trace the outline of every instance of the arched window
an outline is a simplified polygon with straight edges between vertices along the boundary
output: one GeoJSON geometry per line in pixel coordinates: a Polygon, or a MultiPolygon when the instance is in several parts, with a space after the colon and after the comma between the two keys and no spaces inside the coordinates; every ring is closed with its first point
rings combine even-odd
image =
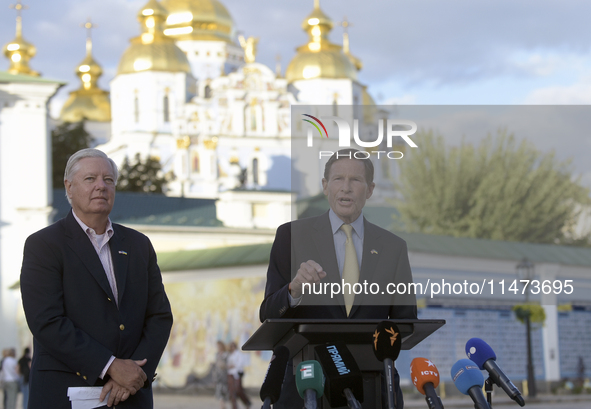
{"type": "Polygon", "coordinates": [[[200,160],[198,152],[193,152],[192,163],[192,172],[195,173],[199,173],[200,171],[200,160]]]}
{"type": "Polygon", "coordinates": [[[250,130],[252,131],[256,131],[257,129],[257,110],[255,105],[254,104],[250,106],[250,130]]]}
{"type": "Polygon", "coordinates": [[[258,158],[254,158],[252,162],[252,166],[253,182],[256,186],[257,185],[259,184],[259,162],[258,158]]]}
{"type": "Polygon", "coordinates": [[[170,121],[170,114],[169,103],[169,99],[168,95],[165,95],[163,99],[163,119],[165,123],[171,122],[170,121]]]}
{"type": "Polygon", "coordinates": [[[139,121],[139,99],[136,95],[134,102],[134,114],[135,122],[138,123],[139,121]]]}
{"type": "Polygon", "coordinates": [[[204,88],[204,98],[208,99],[211,98],[211,89],[210,85],[206,85],[204,88]]]}

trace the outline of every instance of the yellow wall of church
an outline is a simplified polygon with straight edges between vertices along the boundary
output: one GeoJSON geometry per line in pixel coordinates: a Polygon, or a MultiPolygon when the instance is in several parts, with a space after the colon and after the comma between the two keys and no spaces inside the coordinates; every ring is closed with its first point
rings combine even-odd
{"type": "MultiPolygon", "coordinates": [[[[168,283],[165,286],[172,307],[174,322],[170,339],[162,358],[158,371],[161,384],[173,387],[181,387],[185,385],[188,376],[204,377],[209,371],[217,350],[216,343],[219,339],[226,343],[233,341],[240,347],[260,325],[259,316],[259,307],[264,295],[265,277],[223,279],[168,283]]],[[[260,388],[272,353],[268,352],[245,352],[249,364],[245,369],[244,387],[260,388]]]]}

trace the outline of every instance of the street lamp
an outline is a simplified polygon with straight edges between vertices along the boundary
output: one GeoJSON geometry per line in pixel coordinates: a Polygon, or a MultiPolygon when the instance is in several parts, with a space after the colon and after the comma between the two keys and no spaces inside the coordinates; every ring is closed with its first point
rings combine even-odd
{"type": "MultiPolygon", "coordinates": [[[[528,394],[531,398],[536,396],[536,390],[533,360],[532,354],[531,331],[531,309],[527,309],[525,313],[526,336],[527,340],[527,370],[528,394]]],[[[517,274],[519,280],[528,280],[530,283],[534,276],[534,264],[530,262],[526,257],[516,266],[517,274]]],[[[526,305],[529,304],[529,288],[525,288],[525,299],[526,305]]]]}

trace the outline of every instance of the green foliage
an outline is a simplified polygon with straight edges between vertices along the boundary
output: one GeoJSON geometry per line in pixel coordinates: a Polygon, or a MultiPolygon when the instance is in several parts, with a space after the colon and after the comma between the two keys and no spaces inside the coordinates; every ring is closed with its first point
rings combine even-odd
{"type": "Polygon", "coordinates": [[[93,140],[92,136],[84,129],[84,121],[73,123],[66,122],[59,125],[51,132],[52,142],[52,182],[53,188],[64,188],[64,173],[67,162],[70,156],[79,150],[87,148],[92,144],[93,140]]]}
{"type": "Polygon", "coordinates": [[[537,323],[544,324],[546,317],[544,308],[538,304],[529,304],[525,304],[515,305],[512,309],[515,314],[517,319],[523,324],[525,324],[525,320],[529,314],[530,319],[530,323],[534,324],[537,323]]]}
{"type": "MultiPolygon", "coordinates": [[[[578,180],[573,179],[570,162],[558,162],[553,153],[542,153],[527,141],[517,143],[514,136],[499,131],[495,138],[490,135],[477,147],[463,141],[459,147],[446,148],[442,136],[435,137],[429,132],[417,136],[418,149],[414,149],[400,162],[401,178],[398,187],[404,199],[397,204],[401,221],[407,230],[456,236],[527,242],[573,244],[573,229],[582,207],[589,203],[588,190],[580,185],[578,180]]],[[[588,236],[578,240],[577,244],[587,243],[588,236]]]]}
{"type": "Polygon", "coordinates": [[[152,193],[163,193],[163,187],[167,184],[167,179],[162,175],[161,166],[159,160],[153,157],[149,157],[142,161],[139,153],[136,154],[134,163],[130,163],[126,156],[123,164],[119,170],[120,173],[117,185],[117,190],[122,191],[152,193]]]}

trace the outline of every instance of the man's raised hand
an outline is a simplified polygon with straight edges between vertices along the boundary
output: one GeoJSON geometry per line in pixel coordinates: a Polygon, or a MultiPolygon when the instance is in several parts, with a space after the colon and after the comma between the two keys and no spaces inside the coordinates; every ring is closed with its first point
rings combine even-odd
{"type": "Polygon", "coordinates": [[[291,282],[289,287],[290,293],[293,298],[299,298],[302,294],[303,283],[308,283],[312,284],[320,282],[327,274],[322,268],[319,264],[312,260],[308,260],[307,262],[301,264],[294,278],[291,282]]]}

